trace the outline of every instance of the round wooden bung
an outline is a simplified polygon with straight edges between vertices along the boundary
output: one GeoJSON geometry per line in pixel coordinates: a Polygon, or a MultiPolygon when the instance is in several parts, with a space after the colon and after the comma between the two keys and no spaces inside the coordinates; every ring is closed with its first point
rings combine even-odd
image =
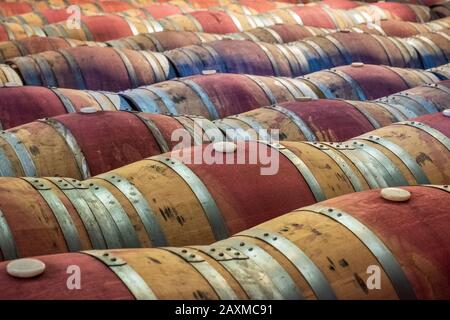
{"type": "Polygon", "coordinates": [[[408,200],[411,198],[411,194],[409,191],[399,188],[383,188],[380,193],[382,198],[386,199],[386,200],[398,202],[403,202],[408,200]]]}
{"type": "Polygon", "coordinates": [[[446,110],[442,110],[444,111],[442,112],[444,116],[449,117],[450,117],[450,109],[444,109],[446,110]]]}
{"type": "Polygon", "coordinates": [[[312,99],[311,97],[303,96],[305,97],[301,97],[295,98],[295,101],[301,101],[305,102],[307,101],[311,101],[312,99]]]}
{"type": "Polygon", "coordinates": [[[362,62],[353,62],[351,65],[351,67],[356,67],[354,68],[363,67],[364,65],[364,63],[362,62]]]}
{"type": "Polygon", "coordinates": [[[80,111],[82,113],[87,114],[96,113],[98,110],[94,107],[83,107],[85,108],[81,108],[80,111]]]}
{"type": "Polygon", "coordinates": [[[217,142],[213,143],[213,149],[217,152],[228,153],[232,153],[236,151],[237,147],[237,146],[235,143],[231,142],[227,142],[219,141],[221,142],[217,142]]]}
{"type": "Polygon", "coordinates": [[[209,75],[216,74],[216,70],[212,69],[209,70],[208,68],[207,70],[203,70],[202,73],[204,75],[209,75]]]}
{"type": "Polygon", "coordinates": [[[46,267],[44,263],[37,259],[27,258],[23,258],[25,259],[20,259],[9,262],[6,268],[8,274],[14,277],[21,278],[30,278],[35,277],[40,275],[44,272],[46,267]]]}

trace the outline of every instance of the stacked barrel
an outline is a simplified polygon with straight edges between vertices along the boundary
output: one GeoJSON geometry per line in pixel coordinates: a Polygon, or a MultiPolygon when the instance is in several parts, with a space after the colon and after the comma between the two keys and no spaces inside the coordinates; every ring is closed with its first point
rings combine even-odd
{"type": "Polygon", "coordinates": [[[227,299],[235,300],[326,299],[450,299],[450,246],[448,205],[450,198],[450,19],[444,2],[363,2],[328,0],[315,2],[254,0],[168,1],[32,1],[0,2],[0,285],[0,299],[227,299]],[[68,267],[76,265],[83,273],[83,290],[70,290],[66,284],[68,267]],[[379,272],[376,283],[371,283],[370,270],[379,272]]]}

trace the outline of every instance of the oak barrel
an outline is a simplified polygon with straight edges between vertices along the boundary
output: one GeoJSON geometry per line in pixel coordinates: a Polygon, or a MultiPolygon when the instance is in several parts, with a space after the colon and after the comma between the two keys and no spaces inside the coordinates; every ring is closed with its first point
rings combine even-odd
{"type": "Polygon", "coordinates": [[[9,62],[20,75],[26,85],[95,90],[118,91],[162,81],[173,77],[173,72],[166,58],[158,53],[146,51],[137,51],[125,49],[98,47],[76,47],[54,51],[49,51],[24,57],[13,58],[9,62]]]}
{"type": "Polygon", "coordinates": [[[40,86],[19,86],[17,87],[6,87],[0,88],[0,122],[2,129],[7,129],[31,122],[41,118],[50,117],[62,114],[76,112],[87,107],[108,111],[115,110],[131,110],[131,108],[125,99],[119,95],[114,93],[103,92],[84,90],[79,90],[59,88],[47,88],[40,86]]]}

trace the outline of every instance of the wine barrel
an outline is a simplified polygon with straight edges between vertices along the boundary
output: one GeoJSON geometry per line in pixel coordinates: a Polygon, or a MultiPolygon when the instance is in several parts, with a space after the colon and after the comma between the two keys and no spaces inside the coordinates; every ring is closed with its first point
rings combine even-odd
{"type": "Polygon", "coordinates": [[[25,24],[27,25],[41,27],[41,28],[48,24],[57,23],[57,22],[66,21],[70,14],[66,10],[66,8],[61,8],[57,9],[47,9],[39,11],[29,12],[24,14],[8,17],[5,21],[25,24]]]}
{"type": "Polygon", "coordinates": [[[197,135],[195,143],[200,144],[209,141],[202,138],[202,131],[197,132],[198,121],[208,121],[199,117],[191,118],[185,116],[171,117],[162,115],[142,114],[126,112],[97,111],[85,108],[79,113],[73,113],[42,119],[4,131],[0,136],[0,148],[6,162],[1,165],[1,171],[11,176],[61,176],[82,179],[108,171],[147,157],[169,151],[176,143],[172,141],[171,137],[175,130],[182,130],[176,134],[197,135]],[[12,145],[10,141],[20,144],[20,148],[12,145]],[[19,149],[23,152],[16,152],[19,149]]]}
{"type": "Polygon", "coordinates": [[[446,80],[433,84],[427,84],[401,92],[393,94],[389,96],[378,99],[377,101],[390,106],[395,109],[406,118],[416,117],[441,110],[445,110],[448,106],[450,90],[450,81],[446,80]]]}
{"type": "Polygon", "coordinates": [[[46,36],[42,29],[36,26],[30,26],[25,24],[9,22],[0,22],[0,41],[4,41],[20,39],[28,37],[35,35],[40,36],[46,36]]]}
{"type": "MultiPolygon", "coordinates": [[[[135,9],[131,9],[123,11],[113,13],[113,15],[119,16],[122,17],[130,17],[140,19],[145,19],[150,18],[153,20],[154,18],[146,11],[139,8],[133,8],[135,9]]],[[[93,16],[97,16],[99,14],[92,14],[93,16]]]]}
{"type": "Polygon", "coordinates": [[[437,31],[443,29],[450,28],[450,16],[444,18],[433,20],[425,24],[434,30],[437,31]]]}
{"type": "Polygon", "coordinates": [[[257,27],[253,17],[236,13],[229,11],[209,10],[207,11],[198,11],[177,15],[173,15],[159,20],[165,30],[178,31],[191,31],[222,34],[242,31],[257,27]]]}
{"type": "Polygon", "coordinates": [[[312,2],[311,5],[317,5],[315,4],[324,5],[334,9],[342,9],[346,10],[351,9],[358,7],[360,3],[354,1],[344,0],[323,0],[319,2],[312,2]]]}
{"type": "Polygon", "coordinates": [[[305,6],[296,6],[288,8],[299,16],[301,20],[303,25],[318,27],[336,29],[340,29],[348,27],[352,25],[351,21],[345,13],[344,11],[329,9],[323,6],[318,7],[316,6],[311,7],[305,6]]]}
{"type": "Polygon", "coordinates": [[[152,3],[142,8],[142,9],[152,16],[153,18],[158,19],[164,18],[164,17],[177,14],[181,14],[185,12],[184,9],[180,8],[180,7],[170,3],[152,3]]]}
{"type": "Polygon", "coordinates": [[[81,17],[81,24],[80,28],[71,28],[64,22],[47,25],[42,28],[48,36],[62,37],[75,39],[85,41],[106,41],[116,39],[141,33],[162,31],[162,27],[158,22],[150,19],[140,19],[131,17],[127,17],[115,15],[101,15],[97,16],[85,16],[81,17]]]}
{"type": "Polygon", "coordinates": [[[257,0],[239,0],[238,3],[243,6],[245,6],[254,10],[257,12],[264,12],[284,7],[290,6],[277,1],[257,0]]]}
{"type": "Polygon", "coordinates": [[[428,71],[433,73],[434,74],[439,78],[442,80],[445,80],[450,79],[450,64],[447,64],[445,65],[429,69],[428,70],[428,71]]]}
{"type": "Polygon", "coordinates": [[[3,230],[8,230],[8,236],[2,239],[2,249],[6,246],[11,249],[5,259],[28,256],[91,249],[177,245],[208,244],[300,207],[344,194],[375,188],[414,184],[446,184],[450,179],[449,137],[450,133],[449,119],[440,112],[378,129],[344,143],[286,142],[274,144],[253,141],[237,143],[237,150],[226,153],[211,149],[210,145],[202,145],[145,159],[84,181],[60,178],[0,178],[0,209],[3,214],[3,230]],[[68,222],[63,225],[58,224],[58,217],[68,222]],[[193,161],[197,156],[201,161],[193,161]]]}
{"type": "MultiPolygon", "coordinates": [[[[179,0],[175,0],[167,1],[161,0],[154,2],[150,2],[146,0],[142,0],[143,3],[140,4],[136,4],[136,6],[141,7],[146,7],[153,4],[158,5],[169,5],[174,6],[180,9],[182,13],[193,11],[195,10],[195,8],[190,1],[179,0]]],[[[141,0],[136,0],[139,1],[141,0]]]]}
{"type": "Polygon", "coordinates": [[[431,9],[431,13],[433,17],[438,18],[442,18],[449,17],[450,15],[450,5],[447,0],[444,2],[439,4],[435,6],[431,9]]]}
{"type": "Polygon", "coordinates": [[[97,47],[76,47],[54,51],[49,51],[24,57],[12,58],[9,62],[20,74],[25,84],[30,85],[66,88],[114,91],[114,92],[162,81],[168,78],[173,78],[173,72],[166,58],[161,54],[148,51],[137,51],[125,49],[97,47]]]}
{"type": "Polygon", "coordinates": [[[241,73],[257,75],[265,75],[284,76],[289,77],[303,73],[294,74],[291,68],[289,59],[292,55],[286,55],[275,45],[260,42],[256,42],[244,40],[230,40],[226,39],[195,46],[189,46],[165,52],[165,56],[171,61],[178,75],[182,77],[200,73],[206,69],[213,69],[219,72],[236,73],[241,73]]]}
{"type": "Polygon", "coordinates": [[[177,14],[182,14],[186,12],[191,12],[195,10],[190,8],[184,9],[183,7],[177,6],[172,3],[148,3],[141,6],[137,6],[133,9],[113,13],[114,15],[123,16],[133,17],[145,19],[149,18],[153,21],[177,14]]]}
{"type": "Polygon", "coordinates": [[[337,10],[330,9],[323,6],[294,6],[287,8],[274,10],[266,13],[266,15],[260,15],[263,17],[271,18],[273,21],[286,24],[298,24],[308,26],[323,28],[336,29],[347,28],[353,24],[347,15],[337,10]]]}
{"type": "Polygon", "coordinates": [[[149,86],[122,92],[119,94],[126,99],[134,109],[145,112],[162,113],[199,115],[209,119],[216,119],[250,110],[255,108],[269,105],[280,102],[291,101],[302,96],[317,97],[315,93],[306,85],[294,79],[266,77],[238,74],[210,74],[208,75],[199,75],[163,82],[149,86]]]}
{"type": "Polygon", "coordinates": [[[444,3],[447,1],[445,0],[409,0],[408,2],[412,4],[419,4],[431,7],[439,4],[444,3]]]}
{"type": "Polygon", "coordinates": [[[229,33],[247,30],[256,27],[256,23],[252,16],[232,12],[228,10],[224,11],[215,11],[209,10],[207,11],[200,11],[192,12],[191,15],[199,22],[202,27],[202,31],[209,33],[229,33]]]}
{"type": "Polygon", "coordinates": [[[388,20],[399,20],[399,18],[395,16],[388,11],[381,8],[377,6],[371,5],[363,5],[347,10],[346,9],[345,14],[351,22],[355,25],[364,24],[362,23],[369,24],[377,24],[381,21],[388,20]]]}
{"type": "Polygon", "coordinates": [[[400,67],[423,68],[418,54],[410,44],[397,38],[391,37],[380,36],[372,34],[343,31],[339,31],[328,35],[312,37],[307,40],[313,43],[322,50],[322,56],[328,56],[328,58],[334,66],[349,64],[354,61],[360,61],[369,64],[386,65],[400,67]],[[364,46],[359,45],[364,42],[364,46]]]}
{"type": "Polygon", "coordinates": [[[252,0],[239,0],[239,4],[251,8],[256,11],[259,12],[264,12],[281,8],[289,7],[290,5],[277,1],[270,1],[252,0]]]}
{"type": "Polygon", "coordinates": [[[32,5],[32,4],[24,2],[1,2],[0,5],[0,17],[5,17],[17,15],[25,13],[32,12],[34,9],[32,5]]]}
{"type": "Polygon", "coordinates": [[[106,92],[57,88],[50,88],[30,86],[23,86],[19,87],[6,87],[0,88],[0,128],[7,129],[31,122],[41,118],[50,117],[62,114],[76,112],[86,107],[95,108],[98,110],[131,110],[129,104],[120,95],[106,92]]]}
{"type": "Polygon", "coordinates": [[[275,134],[274,130],[278,130],[278,139],[282,141],[324,141],[335,142],[343,141],[370,131],[380,126],[393,123],[397,119],[384,108],[372,103],[341,100],[328,100],[320,99],[310,100],[302,99],[301,101],[287,102],[257,109],[233,116],[213,121],[226,134],[228,139],[232,141],[236,139],[267,139],[269,133],[275,134]]]}
{"type": "Polygon", "coordinates": [[[196,32],[182,31],[161,31],[163,32],[145,33],[141,34],[108,41],[107,44],[113,47],[137,50],[147,50],[161,52],[178,48],[190,45],[198,45],[202,43],[216,40],[220,40],[223,36],[213,34],[196,32]]]}
{"type": "Polygon", "coordinates": [[[431,72],[418,69],[397,68],[393,67],[379,65],[365,64],[356,62],[350,65],[337,67],[332,69],[315,72],[302,77],[297,78],[309,86],[318,96],[328,98],[338,98],[354,100],[372,100],[415,87],[425,83],[434,83],[441,80],[431,72]]]}
{"type": "Polygon", "coordinates": [[[389,125],[395,122],[403,121],[419,116],[443,111],[447,108],[446,104],[450,96],[450,81],[445,81],[438,84],[427,84],[371,102],[363,102],[347,100],[328,100],[316,99],[287,102],[257,109],[233,116],[228,117],[214,121],[215,125],[225,132],[228,140],[247,139],[264,140],[268,138],[267,133],[274,129],[278,130],[279,141],[325,141],[336,142],[343,141],[380,127],[389,125]]]}
{"type": "Polygon", "coordinates": [[[215,6],[208,8],[208,11],[222,11],[226,12],[235,13],[242,15],[254,16],[258,14],[258,11],[255,10],[249,7],[236,3],[227,3],[217,7],[215,6]]]}
{"type": "Polygon", "coordinates": [[[182,299],[186,300],[213,299],[235,300],[308,299],[381,299],[385,300],[410,299],[449,299],[449,268],[445,258],[450,247],[450,240],[446,229],[450,223],[445,206],[439,205],[449,201],[450,196],[444,185],[401,187],[411,198],[406,202],[389,201],[382,197],[384,190],[373,190],[346,195],[296,210],[247,230],[225,240],[206,246],[87,251],[76,253],[41,256],[36,258],[46,264],[46,273],[32,279],[18,279],[7,274],[7,262],[0,263],[0,283],[4,289],[0,293],[1,299],[38,299],[42,300],[65,299],[97,299],[101,300],[124,299],[182,299]],[[83,290],[66,290],[67,271],[70,265],[77,265],[83,272],[83,290]],[[372,290],[366,286],[369,282],[368,265],[380,271],[380,290],[372,290]]]}
{"type": "MultiPolygon", "coordinates": [[[[98,11],[94,9],[93,12],[97,13],[98,12],[111,13],[124,11],[132,9],[136,8],[135,7],[126,1],[124,1],[100,0],[102,1],[97,1],[92,3],[96,5],[95,6],[95,7],[99,9],[98,11]]],[[[91,5],[81,4],[80,6],[83,10],[84,11],[88,11],[92,10],[93,6],[91,5]]]]}
{"type": "Polygon", "coordinates": [[[396,18],[400,20],[414,22],[419,22],[421,23],[425,22],[430,21],[431,17],[430,8],[424,6],[404,3],[388,2],[378,2],[373,4],[373,5],[381,8],[389,12],[396,18]]]}
{"type": "MultiPolygon", "coordinates": [[[[186,2],[188,1],[180,0],[171,0],[170,3],[173,3],[177,5],[184,4],[188,5],[190,8],[199,9],[207,9],[214,6],[221,6],[223,1],[219,0],[193,0],[186,2]]],[[[164,0],[161,2],[165,2],[164,0]]]]}
{"type": "Polygon", "coordinates": [[[405,21],[393,20],[386,20],[384,21],[380,21],[380,24],[362,24],[357,26],[358,29],[364,32],[387,36],[398,37],[404,38],[432,31],[432,28],[426,24],[422,23],[417,23],[405,21]]]}
{"type": "Polygon", "coordinates": [[[450,59],[450,35],[439,31],[437,32],[432,32],[419,35],[406,39],[405,40],[408,44],[415,48],[419,55],[423,65],[426,68],[430,68],[448,63],[450,59]]]}
{"type": "Polygon", "coordinates": [[[4,63],[6,60],[17,57],[29,55],[51,50],[65,49],[66,48],[81,46],[107,46],[100,42],[94,42],[75,40],[66,38],[50,37],[41,37],[33,36],[19,40],[15,40],[0,42],[0,62],[4,63]]]}
{"type": "Polygon", "coordinates": [[[243,32],[227,35],[235,39],[246,39],[255,41],[259,41],[269,43],[275,43],[282,44],[296,41],[301,40],[308,37],[327,34],[331,32],[329,29],[312,27],[307,26],[297,25],[278,24],[273,26],[265,27],[260,27],[252,29],[243,32]]]}

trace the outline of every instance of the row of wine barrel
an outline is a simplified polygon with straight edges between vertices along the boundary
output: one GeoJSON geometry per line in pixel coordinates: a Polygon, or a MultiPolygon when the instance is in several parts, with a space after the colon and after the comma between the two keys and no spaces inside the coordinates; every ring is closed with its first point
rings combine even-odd
{"type": "Polygon", "coordinates": [[[433,7],[431,12],[434,17],[437,18],[441,18],[450,16],[450,3],[447,1],[445,1],[433,7]]]}
{"type": "MultiPolygon", "coordinates": [[[[277,2],[257,0],[224,1],[220,3],[213,3],[203,0],[201,6],[192,5],[192,2],[178,1],[174,1],[163,3],[148,2],[136,4],[129,1],[81,1],[71,3],[77,5],[84,14],[93,14],[142,11],[156,18],[174,14],[188,12],[200,9],[220,9],[250,15],[285,8],[295,8],[302,7],[302,4],[296,4],[288,5],[277,2]]],[[[356,9],[360,8],[376,10],[382,10],[397,19],[407,19],[428,18],[430,14],[428,8],[422,6],[407,4],[387,4],[380,2],[369,5],[352,1],[321,1],[308,4],[317,8],[317,5],[328,8],[339,9],[356,9]]],[[[0,3],[0,16],[13,16],[28,13],[36,12],[40,13],[57,9],[65,9],[70,3],[55,5],[49,5],[44,2],[33,3],[34,5],[27,3],[7,3],[0,3]]]]}
{"type": "Polygon", "coordinates": [[[100,42],[96,42],[82,41],[68,38],[58,37],[41,37],[33,36],[19,40],[15,40],[0,42],[0,62],[4,64],[6,60],[17,57],[49,51],[81,46],[107,46],[108,44],[100,42]]]}
{"type": "Polygon", "coordinates": [[[126,91],[120,93],[130,104],[134,110],[156,113],[167,112],[174,114],[185,113],[199,115],[212,119],[222,118],[231,114],[235,114],[260,106],[265,106],[306,96],[312,98],[338,98],[354,100],[369,100],[378,98],[426,83],[434,83],[444,77],[440,78],[433,73],[411,69],[406,69],[372,65],[353,64],[349,66],[344,66],[317,72],[295,79],[275,77],[274,78],[243,75],[232,75],[222,74],[195,76],[184,78],[126,91]]]}
{"type": "Polygon", "coordinates": [[[296,210],[268,221],[221,241],[202,246],[87,251],[36,257],[46,265],[44,273],[35,278],[21,279],[8,275],[7,262],[0,263],[0,299],[104,299],[139,300],[170,299],[203,300],[221,299],[225,300],[246,299],[258,300],[285,299],[297,300],[310,299],[382,299],[386,300],[450,299],[448,255],[450,239],[447,229],[450,221],[445,204],[450,201],[448,186],[428,185],[400,188],[411,196],[407,202],[390,201],[379,195],[386,190],[373,190],[345,195],[296,210]],[[68,269],[75,264],[82,270],[83,290],[69,290],[66,285],[68,269]],[[369,278],[378,270],[380,278],[378,285],[369,278]]]}
{"type": "MultiPolygon", "coordinates": [[[[37,1],[29,2],[21,1],[19,2],[2,2],[0,5],[0,16],[7,17],[32,12],[40,12],[57,8],[65,9],[65,7],[71,5],[62,1],[58,4],[53,4],[51,5],[44,1],[37,1]]],[[[135,8],[134,6],[126,1],[109,1],[75,1],[71,4],[76,4],[83,12],[108,13],[123,11],[135,8]]]]}
{"type": "MultiPolygon", "coordinates": [[[[125,48],[139,50],[164,51],[204,42],[212,41],[211,38],[218,40],[225,37],[229,37],[235,39],[242,39],[272,43],[282,44],[297,41],[309,37],[320,35],[324,35],[337,31],[334,29],[329,29],[312,27],[300,25],[293,25],[279,24],[268,27],[259,27],[243,32],[236,33],[223,36],[216,34],[210,34],[180,31],[174,32],[169,31],[134,35],[106,42],[113,47],[125,48]],[[169,39],[169,34],[172,41],[161,41],[161,38],[169,39]],[[178,33],[178,36],[173,37],[171,36],[178,33]],[[210,39],[206,38],[209,34],[210,39]]],[[[387,36],[404,37],[409,37],[420,34],[429,32],[438,31],[447,33],[450,26],[450,18],[446,18],[423,24],[392,20],[382,21],[379,26],[374,24],[369,26],[361,25],[348,29],[353,32],[364,32],[387,36]]]]}
{"type": "Polygon", "coordinates": [[[311,37],[304,40],[283,45],[277,45],[259,42],[230,40],[220,40],[198,45],[194,45],[168,51],[163,54],[172,62],[178,76],[186,76],[200,73],[205,69],[214,69],[220,72],[228,72],[292,77],[335,66],[349,64],[354,61],[361,61],[366,63],[390,65],[399,67],[428,68],[447,63],[450,50],[448,36],[443,33],[429,33],[413,38],[400,39],[362,33],[338,32],[328,35],[311,37]],[[360,47],[359,43],[366,43],[360,47]],[[251,55],[252,59],[247,60],[251,55]]]}
{"type": "Polygon", "coordinates": [[[66,21],[59,23],[47,25],[42,28],[44,33],[48,36],[62,37],[81,40],[84,41],[106,41],[127,36],[136,35],[142,33],[152,33],[164,30],[163,26],[155,20],[150,19],[113,15],[107,16],[90,16],[82,17],[80,21],[80,27],[74,27],[67,24],[66,21]]]}
{"type": "Polygon", "coordinates": [[[70,29],[64,20],[58,23],[42,26],[45,33],[52,36],[66,36],[76,39],[94,41],[105,41],[144,32],[151,32],[164,30],[169,31],[190,31],[222,34],[245,31],[258,27],[270,26],[278,23],[303,25],[317,27],[335,29],[348,28],[362,23],[373,22],[369,18],[353,19],[347,18],[347,12],[332,12],[323,7],[318,8],[310,7],[299,7],[295,9],[283,9],[271,14],[267,13],[264,17],[244,15],[227,11],[210,10],[206,11],[198,11],[182,14],[169,16],[165,18],[157,20],[146,17],[132,17],[124,15],[94,16],[89,16],[81,18],[82,28],[70,29]]]}
{"type": "Polygon", "coordinates": [[[293,77],[336,66],[350,64],[355,61],[373,64],[380,64],[400,67],[431,68],[447,63],[450,55],[450,45],[446,33],[428,33],[401,41],[397,38],[358,33],[337,32],[329,35],[312,37],[291,44],[279,45],[242,40],[220,40],[189,46],[160,53],[116,48],[94,47],[83,46],[56,50],[11,59],[9,63],[19,75],[25,85],[31,85],[66,88],[97,90],[119,91],[159,82],[176,77],[183,77],[201,73],[207,70],[216,70],[223,73],[242,73],[254,75],[265,75],[293,77]]]}
{"type": "MultiPolygon", "coordinates": [[[[143,10],[147,13],[156,18],[160,18],[168,15],[194,11],[200,9],[226,9],[231,11],[249,15],[274,10],[280,8],[287,8],[300,4],[294,3],[290,4],[274,1],[257,0],[209,1],[202,0],[201,2],[183,1],[170,1],[165,3],[149,1],[142,2],[130,1],[109,1],[111,0],[91,1],[84,0],[82,1],[63,1],[51,4],[47,1],[38,1],[28,2],[24,1],[12,2],[4,2],[0,3],[0,16],[6,17],[15,16],[28,13],[48,14],[57,10],[65,10],[68,5],[73,4],[78,5],[84,14],[89,14],[110,13],[143,10]]],[[[337,9],[351,9],[362,5],[362,3],[344,0],[336,1],[328,1],[323,1],[310,3],[310,5],[322,5],[337,9]]],[[[409,12],[408,6],[402,6],[401,11],[409,12]]]]}
{"type": "MultiPolygon", "coordinates": [[[[58,22],[47,25],[47,18],[34,13],[9,19],[0,25],[0,40],[12,40],[19,39],[26,35],[43,35],[67,37],[80,40],[97,41],[106,41],[145,32],[152,32],[166,30],[208,32],[206,33],[228,33],[248,30],[257,27],[271,26],[278,23],[295,24],[326,28],[347,28],[362,23],[375,22],[371,16],[375,15],[370,8],[377,8],[376,15],[383,19],[395,19],[396,17],[385,13],[381,8],[369,6],[369,12],[359,12],[364,6],[356,8],[357,12],[334,10],[322,6],[318,7],[299,6],[287,9],[281,9],[261,15],[248,15],[227,11],[216,10],[198,11],[170,16],[157,20],[144,15],[138,16],[131,14],[119,14],[103,16],[82,16],[80,28],[74,28],[66,22],[68,13],[58,11],[53,14],[51,21],[62,19],[58,22]]],[[[414,19],[401,19],[399,20],[425,22],[430,18],[421,17],[414,19]]]]}
{"type": "Polygon", "coordinates": [[[338,99],[334,100],[311,100],[303,99],[304,103],[290,102],[256,109],[237,115],[215,120],[214,124],[226,135],[226,139],[232,141],[236,139],[267,140],[271,130],[278,129],[279,140],[296,141],[343,141],[377,128],[383,127],[395,122],[405,121],[419,116],[437,112],[447,109],[450,96],[450,81],[447,80],[437,84],[430,84],[424,85],[388,96],[371,102],[364,102],[338,99]]]}
{"type": "MultiPolygon", "coordinates": [[[[276,1],[270,0],[155,0],[128,0],[125,2],[137,8],[146,7],[153,4],[162,5],[171,5],[180,8],[181,10],[198,9],[208,9],[212,7],[218,7],[230,5],[239,5],[247,7],[259,12],[262,12],[275,9],[301,5],[322,5],[333,8],[340,9],[351,9],[366,4],[381,3],[376,1],[371,1],[359,2],[348,0],[333,0],[311,1],[287,0],[276,1]]],[[[59,8],[74,4],[79,4],[104,2],[108,5],[114,7],[114,1],[108,0],[15,0],[7,0],[7,3],[1,6],[2,10],[6,10],[7,15],[13,15],[22,12],[52,8],[59,8]]],[[[401,2],[412,4],[422,5],[431,7],[444,2],[444,0],[410,0],[401,2]]],[[[393,8],[403,7],[393,5],[393,8]]]]}
{"type": "Polygon", "coordinates": [[[441,113],[436,113],[380,128],[342,143],[284,141],[272,144],[260,141],[236,142],[236,150],[216,149],[217,144],[202,145],[148,158],[83,181],[70,178],[21,178],[9,177],[0,178],[1,235],[0,240],[1,255],[3,259],[90,249],[208,244],[251,227],[297,208],[340,195],[374,188],[422,184],[447,184],[450,180],[450,133],[449,118],[441,113]]]}
{"type": "Polygon", "coordinates": [[[18,39],[26,38],[32,36],[36,36],[45,37],[46,35],[42,29],[38,27],[20,23],[10,22],[0,22],[0,41],[4,41],[18,39]]]}
{"type": "MultiPolygon", "coordinates": [[[[228,11],[224,11],[229,17],[223,14],[222,19],[226,19],[223,23],[221,30],[228,29],[224,32],[233,32],[229,29],[242,27],[240,31],[246,30],[246,25],[251,26],[251,24],[262,24],[266,26],[278,23],[293,24],[297,24],[327,28],[343,28],[352,26],[356,24],[371,22],[378,20],[400,20],[414,22],[426,22],[430,20],[430,9],[425,7],[412,5],[385,3],[378,3],[375,5],[364,5],[348,10],[337,10],[322,6],[296,6],[269,11],[258,15],[248,16],[228,11]]],[[[202,29],[209,26],[200,18],[194,17],[195,19],[187,17],[195,15],[192,12],[188,14],[178,15],[172,15],[160,20],[163,25],[167,28],[177,28],[178,30],[203,31],[202,29]]],[[[214,10],[208,10],[210,13],[214,10]]]]}
{"type": "Polygon", "coordinates": [[[106,41],[148,32],[149,33],[160,31],[190,31],[210,33],[228,33],[242,31],[274,24],[274,22],[268,21],[268,22],[257,20],[252,16],[240,15],[233,13],[218,11],[199,11],[194,13],[173,16],[160,20],[156,20],[148,18],[141,18],[119,15],[85,16],[81,17],[81,25],[78,29],[66,24],[66,18],[60,22],[42,26],[24,24],[23,20],[18,22],[11,20],[0,25],[4,30],[0,35],[0,40],[16,40],[28,35],[51,36],[65,37],[85,41],[106,41]]]}
{"type": "Polygon", "coordinates": [[[118,91],[136,87],[147,84],[155,83],[176,77],[175,71],[165,55],[149,51],[138,51],[114,48],[81,46],[53,51],[48,51],[32,55],[12,59],[12,66],[20,75],[24,84],[52,87],[98,90],[118,91]]]}
{"type": "Polygon", "coordinates": [[[0,89],[0,125],[4,130],[42,118],[79,111],[83,108],[90,107],[99,110],[131,110],[154,113],[166,113],[176,115],[185,114],[202,116],[212,120],[241,113],[252,109],[302,98],[301,97],[356,100],[372,100],[427,83],[435,83],[440,80],[450,79],[450,67],[446,65],[432,71],[427,71],[381,66],[355,64],[351,66],[342,66],[335,69],[319,71],[298,79],[255,76],[240,74],[220,74],[200,75],[163,82],[117,93],[32,86],[10,86],[0,89]]]}
{"type": "Polygon", "coordinates": [[[199,9],[222,8],[241,13],[250,14],[272,10],[279,8],[293,6],[287,4],[273,1],[255,0],[224,1],[220,3],[213,3],[204,0],[200,2],[201,7],[190,1],[172,1],[163,3],[150,1],[141,2],[129,1],[112,1],[108,0],[94,1],[83,1],[66,1],[56,4],[51,4],[41,1],[35,1],[32,3],[23,1],[17,2],[4,2],[0,3],[0,16],[6,17],[35,12],[42,13],[54,10],[65,10],[68,5],[75,4],[79,6],[83,14],[124,12],[134,10],[142,10],[156,18],[163,17],[169,15],[192,11],[199,9]]]}
{"type": "MultiPolygon", "coordinates": [[[[106,43],[77,40],[67,37],[74,37],[83,39],[90,38],[111,38],[110,31],[115,29],[109,29],[98,36],[86,37],[73,34],[63,37],[30,37],[17,40],[4,41],[0,43],[0,62],[16,57],[39,53],[44,51],[62,49],[80,46],[110,46],[123,49],[146,50],[161,52],[178,48],[189,45],[198,45],[202,43],[222,39],[226,37],[234,39],[244,39],[269,43],[280,44],[297,41],[311,36],[324,35],[334,32],[336,30],[298,25],[289,25],[280,24],[269,27],[260,27],[239,33],[224,35],[196,32],[180,31],[167,31],[147,33],[141,33],[137,35],[123,37],[115,40],[111,40],[106,43]]],[[[408,37],[434,31],[444,32],[447,36],[450,25],[450,17],[425,24],[418,24],[400,21],[382,21],[380,25],[369,27],[362,25],[350,28],[351,32],[365,32],[388,36],[408,37]]],[[[110,20],[109,16],[95,17],[101,20],[110,20]]],[[[120,28],[121,32],[127,28],[120,28]]],[[[113,16],[112,20],[117,19],[113,16]]]]}
{"type": "MultiPolygon", "coordinates": [[[[239,39],[245,39],[270,43],[279,43],[279,44],[297,41],[308,37],[327,34],[335,32],[335,29],[318,28],[299,25],[295,25],[277,24],[277,25],[266,27],[260,27],[243,32],[226,35],[228,37],[239,39]]],[[[394,20],[381,21],[380,24],[362,24],[348,29],[349,31],[362,33],[363,32],[387,36],[403,37],[409,37],[427,32],[440,31],[446,32],[450,26],[450,18],[445,18],[427,23],[417,23],[394,20]]],[[[133,39],[137,36],[132,36],[121,39],[110,41],[110,43],[115,43],[129,39],[133,39]]]]}
{"type": "Polygon", "coordinates": [[[422,115],[443,111],[450,97],[450,80],[438,84],[421,86],[389,96],[380,101],[368,102],[345,100],[301,99],[301,101],[287,102],[264,107],[212,122],[201,116],[184,115],[172,116],[146,113],[108,112],[74,113],[53,117],[48,117],[0,133],[0,176],[60,176],[81,179],[106,172],[144,158],[166,152],[180,146],[180,138],[188,137],[187,146],[197,145],[212,141],[257,139],[270,140],[272,130],[277,129],[280,140],[297,141],[320,141],[339,142],[395,122],[402,121],[422,115]]]}

